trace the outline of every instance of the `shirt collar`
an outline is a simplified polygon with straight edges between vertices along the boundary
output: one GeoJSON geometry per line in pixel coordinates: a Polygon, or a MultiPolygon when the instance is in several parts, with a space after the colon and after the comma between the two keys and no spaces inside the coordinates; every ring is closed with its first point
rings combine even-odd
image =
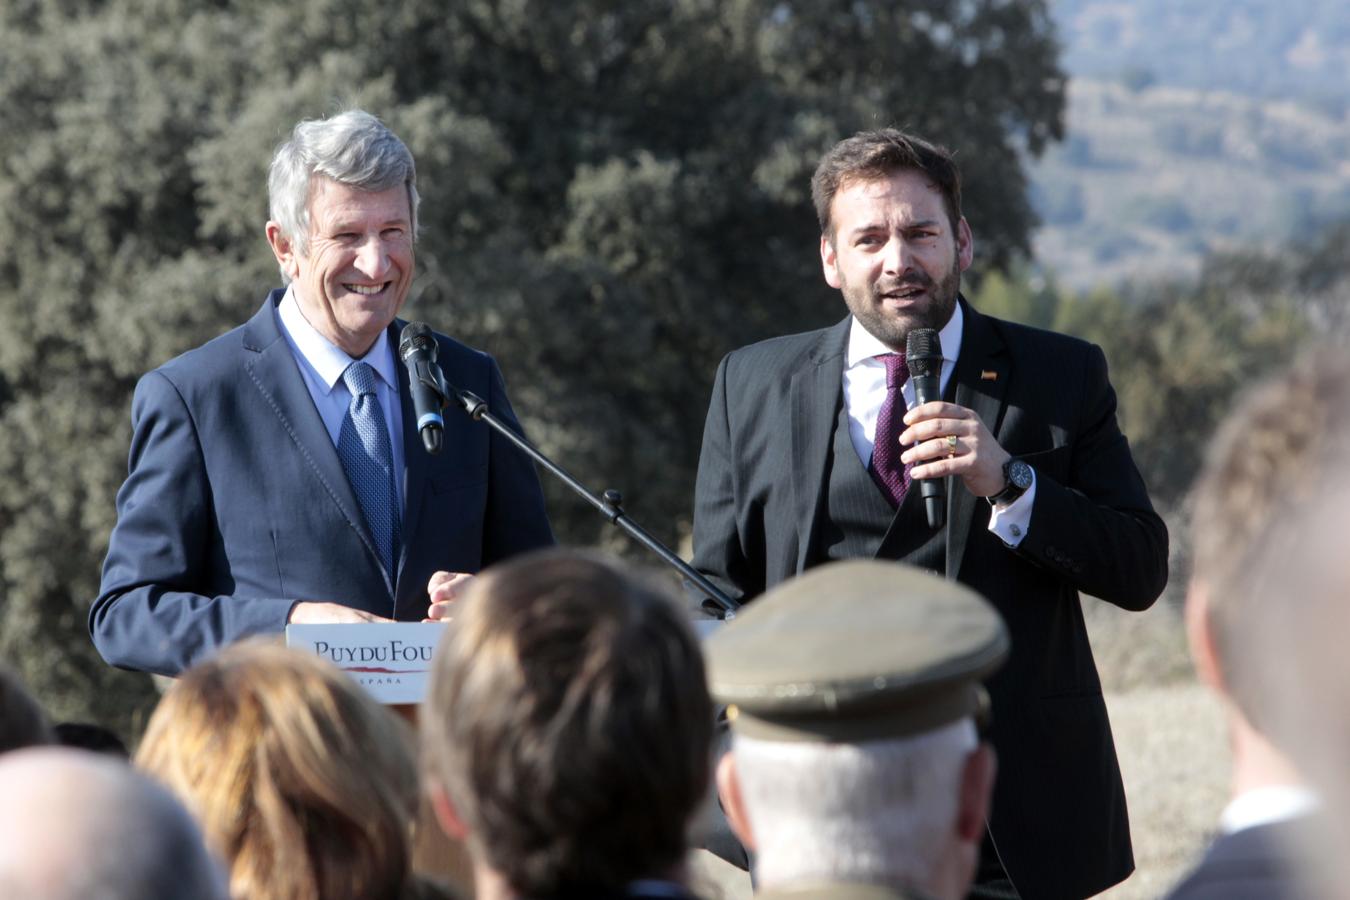
{"type": "MultiPolygon", "coordinates": [[[[857,365],[873,361],[874,356],[895,352],[863,327],[857,318],[853,317],[851,321],[845,369],[850,369],[857,365]]],[[[945,361],[953,362],[959,353],[963,334],[964,316],[961,302],[957,302],[952,315],[947,323],[939,332],[939,340],[945,361]]],[[[873,362],[879,366],[881,362],[873,362]]]]}
{"type": "Polygon", "coordinates": [[[1225,808],[1220,819],[1220,828],[1225,833],[1231,833],[1255,826],[1289,820],[1312,812],[1319,806],[1317,796],[1305,787],[1294,785],[1278,785],[1248,791],[1233,799],[1225,808]]]}
{"type": "Polygon", "coordinates": [[[292,285],[288,287],[278,309],[280,321],[299,353],[312,367],[322,383],[326,393],[330,393],[341,379],[343,373],[352,362],[363,361],[370,365],[387,385],[396,390],[398,384],[394,356],[387,329],[382,330],[379,337],[367,353],[357,360],[332,343],[309,323],[301,311],[292,285]]]}

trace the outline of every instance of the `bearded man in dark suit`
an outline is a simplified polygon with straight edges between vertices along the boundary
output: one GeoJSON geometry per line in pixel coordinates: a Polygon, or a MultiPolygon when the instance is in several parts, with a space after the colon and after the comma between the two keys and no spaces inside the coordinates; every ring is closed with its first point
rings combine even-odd
{"type": "Polygon", "coordinates": [[[973,232],[961,212],[960,176],[949,152],[919,138],[889,129],[845,139],[824,157],[812,181],[825,279],[842,293],[850,315],[832,328],[766,341],[731,353],[719,366],[706,424],[696,492],[693,563],[742,602],[815,565],[839,558],[903,559],[974,587],[994,604],[1008,625],[1013,646],[1009,663],[988,685],[993,711],[992,739],[1002,765],[974,895],[1072,898],[1093,895],[1128,876],[1133,867],[1125,799],[1105,707],[1082,616],[1079,591],[1135,611],[1151,606],[1167,582],[1167,538],[1116,421],[1116,402],[1101,349],[1083,341],[983,316],[960,295],[960,276],[974,258],[973,232]],[[942,400],[917,405],[902,355],[911,329],[937,329],[945,357],[940,373],[942,400]],[[945,527],[930,529],[914,479],[946,479],[945,527]]]}

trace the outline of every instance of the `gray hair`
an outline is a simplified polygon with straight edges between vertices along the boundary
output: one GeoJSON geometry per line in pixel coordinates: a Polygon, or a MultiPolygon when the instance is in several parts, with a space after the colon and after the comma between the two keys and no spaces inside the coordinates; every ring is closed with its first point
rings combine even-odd
{"type": "Polygon", "coordinates": [[[0,806],[0,897],[64,900],[227,900],[228,892],[223,871],[207,852],[201,833],[184,807],[168,791],[120,760],[62,747],[13,751],[0,758],[0,793],[7,799],[0,806]]]}
{"type": "Polygon", "coordinates": [[[954,831],[965,759],[978,743],[972,720],[964,719],[940,729],[912,737],[849,744],[766,741],[735,735],[733,745],[738,780],[757,849],[757,876],[764,885],[799,882],[854,881],[899,886],[927,886],[954,831]]]}
{"type": "Polygon", "coordinates": [[[374,192],[383,191],[402,184],[407,187],[413,238],[417,236],[418,195],[414,160],[406,145],[376,117],[365,111],[352,109],[327,119],[303,120],[296,125],[289,140],[278,146],[271,163],[268,181],[270,215],[301,255],[306,252],[310,224],[309,209],[311,179],[316,173],[351,187],[374,192]]]}

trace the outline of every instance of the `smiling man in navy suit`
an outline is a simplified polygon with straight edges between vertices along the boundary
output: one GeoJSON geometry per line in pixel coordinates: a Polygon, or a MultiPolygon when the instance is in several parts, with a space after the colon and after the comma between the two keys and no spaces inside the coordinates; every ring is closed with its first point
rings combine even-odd
{"type": "MultiPolygon", "coordinates": [[[[135,390],[129,476],[117,496],[118,517],[90,618],[91,635],[105,660],[126,668],[173,675],[227,643],[253,634],[279,632],[289,623],[442,619],[473,572],[518,552],[553,543],[533,465],[509,444],[466,417],[446,417],[443,454],[432,458],[421,448],[407,377],[394,352],[402,322],[396,320],[413,278],[418,199],[413,158],[402,141],[373,116],[355,109],[327,119],[301,122],[274,156],[269,177],[270,218],[265,233],[288,287],[272,292],[249,322],[145,375],[135,390]]],[[[439,361],[449,382],[486,398],[491,409],[517,427],[494,359],[437,334],[439,361]]]]}

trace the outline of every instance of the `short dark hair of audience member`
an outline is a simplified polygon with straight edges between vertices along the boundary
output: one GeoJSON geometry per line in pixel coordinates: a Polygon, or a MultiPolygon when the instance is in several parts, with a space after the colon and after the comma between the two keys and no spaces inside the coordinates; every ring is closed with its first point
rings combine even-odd
{"type": "Polygon", "coordinates": [[[11,900],[221,900],[228,897],[224,873],[211,857],[191,816],[169,792],[121,761],[82,751],[53,746],[15,751],[0,758],[0,895],[11,900]]]}
{"type": "Polygon", "coordinates": [[[185,673],[166,693],[152,716],[134,761],[177,793],[202,824],[209,845],[228,862],[232,894],[250,900],[313,900],[335,898],[397,898],[410,889],[411,832],[419,799],[415,755],[403,725],[336,667],[313,655],[256,640],[233,645],[185,673]]]}
{"type": "Polygon", "coordinates": [[[47,716],[16,674],[5,666],[0,665],[0,753],[25,747],[52,744],[55,740],[47,716]]]}
{"type": "Polygon", "coordinates": [[[685,854],[687,825],[709,784],[713,716],[700,648],[674,599],[663,590],[595,555],[552,549],[522,556],[489,570],[471,585],[449,635],[438,651],[424,717],[423,750],[434,805],[448,833],[467,840],[481,891],[486,873],[520,896],[592,896],[620,892],[631,880],[677,877],[685,854]]]}
{"type": "Polygon", "coordinates": [[[961,182],[959,170],[948,149],[892,128],[861,132],[839,143],[822,158],[812,178],[812,196],[822,233],[833,243],[833,227],[830,216],[831,204],[837,191],[851,182],[884,180],[899,172],[914,171],[922,173],[942,196],[952,229],[956,230],[961,217],[961,182]]]}

